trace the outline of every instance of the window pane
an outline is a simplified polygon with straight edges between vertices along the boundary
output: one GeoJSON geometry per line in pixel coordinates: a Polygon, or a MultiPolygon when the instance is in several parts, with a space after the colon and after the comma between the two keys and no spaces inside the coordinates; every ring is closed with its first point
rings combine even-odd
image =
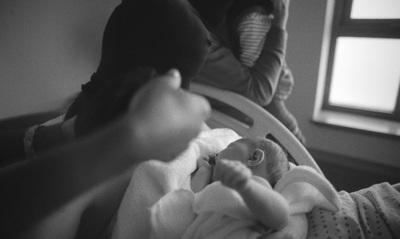
{"type": "Polygon", "coordinates": [[[400,19],[400,0],[353,0],[351,12],[351,18],[354,19],[400,19]]]}
{"type": "Polygon", "coordinates": [[[353,108],[370,110],[380,112],[393,112],[395,107],[400,81],[400,39],[394,39],[360,38],[350,37],[341,37],[337,39],[332,76],[329,103],[333,105],[353,108]]]}

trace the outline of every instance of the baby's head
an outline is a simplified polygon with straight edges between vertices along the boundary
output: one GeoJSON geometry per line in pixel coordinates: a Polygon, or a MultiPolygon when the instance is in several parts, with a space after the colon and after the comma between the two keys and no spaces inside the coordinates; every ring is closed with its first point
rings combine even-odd
{"type": "Polygon", "coordinates": [[[252,170],[253,175],[259,176],[266,179],[273,187],[277,182],[289,169],[289,162],[286,154],[280,146],[274,142],[268,139],[260,137],[246,137],[235,141],[230,144],[226,148],[216,155],[215,160],[224,159],[240,161],[252,170]]]}

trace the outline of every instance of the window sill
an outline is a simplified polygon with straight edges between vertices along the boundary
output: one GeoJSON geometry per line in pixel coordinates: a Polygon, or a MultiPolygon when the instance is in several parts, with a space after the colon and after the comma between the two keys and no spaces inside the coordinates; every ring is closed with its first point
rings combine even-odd
{"type": "Polygon", "coordinates": [[[345,128],[357,130],[379,134],[387,136],[400,137],[400,123],[392,121],[380,119],[373,118],[369,117],[337,112],[329,111],[324,111],[317,112],[313,117],[314,122],[333,126],[337,126],[345,128]]]}

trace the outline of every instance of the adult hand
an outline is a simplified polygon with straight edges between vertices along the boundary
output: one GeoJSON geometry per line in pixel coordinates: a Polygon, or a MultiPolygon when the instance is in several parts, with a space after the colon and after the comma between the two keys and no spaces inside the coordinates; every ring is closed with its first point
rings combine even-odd
{"type": "Polygon", "coordinates": [[[274,15],[273,25],[280,28],[284,30],[286,29],[287,22],[289,15],[289,8],[290,0],[271,0],[273,1],[274,11],[273,15],[274,15]]]}
{"type": "Polygon", "coordinates": [[[291,71],[287,66],[288,65],[284,64],[282,70],[280,74],[276,92],[274,96],[275,99],[280,100],[287,100],[291,93],[294,85],[294,80],[293,75],[291,71]]]}
{"type": "Polygon", "coordinates": [[[162,160],[169,160],[173,158],[187,147],[190,140],[198,135],[205,120],[209,117],[210,111],[210,106],[208,102],[205,98],[180,89],[181,79],[179,72],[174,69],[165,74],[157,76],[139,90],[130,103],[127,115],[133,123],[132,125],[142,147],[135,150],[141,150],[146,155],[162,160]]]}

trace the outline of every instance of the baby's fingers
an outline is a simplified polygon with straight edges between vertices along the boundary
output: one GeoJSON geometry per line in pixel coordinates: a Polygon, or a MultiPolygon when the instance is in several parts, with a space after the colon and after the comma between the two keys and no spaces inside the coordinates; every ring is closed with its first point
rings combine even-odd
{"type": "Polygon", "coordinates": [[[251,171],[244,165],[240,162],[236,161],[232,161],[221,159],[220,161],[219,159],[215,169],[214,180],[219,180],[225,185],[232,188],[237,189],[241,188],[245,185],[246,185],[251,175],[251,171]]]}

